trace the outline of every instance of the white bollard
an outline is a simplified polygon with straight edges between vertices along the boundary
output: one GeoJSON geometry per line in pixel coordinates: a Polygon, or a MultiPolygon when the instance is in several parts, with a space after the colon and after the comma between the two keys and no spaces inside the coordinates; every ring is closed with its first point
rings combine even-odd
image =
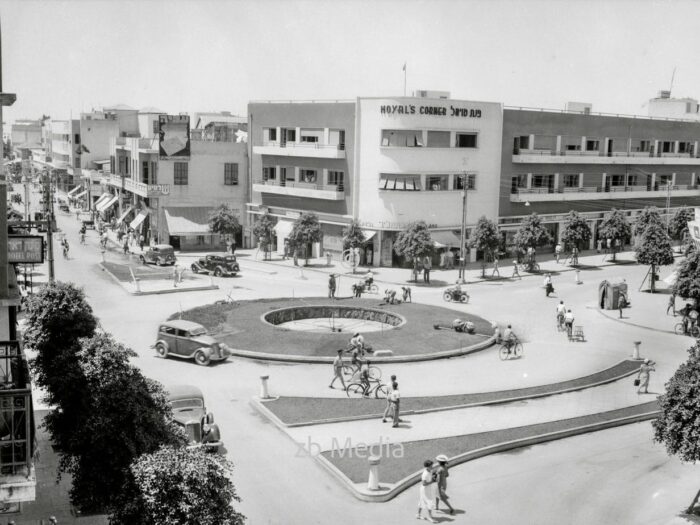
{"type": "Polygon", "coordinates": [[[268,390],[268,385],[269,375],[263,375],[265,376],[260,376],[261,381],[260,396],[261,399],[268,399],[270,398],[268,390]]]}
{"type": "Polygon", "coordinates": [[[106,262],[105,257],[105,251],[107,251],[103,248],[101,251],[102,261],[102,263],[104,263],[106,262]]]}
{"type": "Polygon", "coordinates": [[[632,344],[634,344],[634,347],[632,357],[633,359],[638,360],[640,359],[639,348],[640,343],[641,345],[641,341],[636,341],[632,344]]]}
{"type": "Polygon", "coordinates": [[[580,270],[576,269],[575,272],[576,285],[577,284],[583,284],[581,280],[580,279],[580,270]]]}
{"type": "Polygon", "coordinates": [[[368,460],[370,467],[369,467],[368,490],[379,490],[379,470],[380,456],[369,456],[368,460]]]}
{"type": "Polygon", "coordinates": [[[140,279],[138,278],[134,278],[135,288],[136,286],[136,292],[140,293],[141,292],[140,285],[140,279]]]}

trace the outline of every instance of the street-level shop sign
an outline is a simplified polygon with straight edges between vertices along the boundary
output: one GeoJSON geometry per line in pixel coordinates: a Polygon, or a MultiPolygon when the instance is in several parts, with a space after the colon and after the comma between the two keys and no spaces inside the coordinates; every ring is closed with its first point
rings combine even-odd
{"type": "Polygon", "coordinates": [[[27,236],[13,235],[8,237],[8,262],[14,264],[14,263],[33,264],[42,264],[44,261],[43,236],[27,236]]]}

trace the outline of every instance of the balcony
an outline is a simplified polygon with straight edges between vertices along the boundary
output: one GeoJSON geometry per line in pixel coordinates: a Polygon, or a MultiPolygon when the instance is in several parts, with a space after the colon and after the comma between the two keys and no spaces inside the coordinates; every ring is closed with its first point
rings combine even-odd
{"type": "MultiPolygon", "coordinates": [[[[520,188],[510,194],[510,202],[514,203],[537,202],[549,202],[597,200],[651,198],[665,198],[668,194],[667,186],[660,186],[656,189],[650,190],[644,185],[640,186],[611,186],[606,189],[597,186],[566,188],[520,188]]],[[[671,187],[670,192],[671,197],[695,197],[700,196],[700,185],[676,185],[671,187]]]]}
{"type": "Polygon", "coordinates": [[[572,150],[560,151],[545,149],[540,150],[524,149],[513,150],[512,163],[539,164],[587,164],[610,165],[700,165],[700,157],[690,153],[658,153],[654,155],[653,151],[614,151],[606,154],[599,151],[588,151],[572,150]]]}
{"type": "Polygon", "coordinates": [[[310,198],[336,201],[345,199],[343,186],[331,185],[326,186],[315,184],[291,181],[287,181],[283,184],[276,180],[269,180],[265,181],[255,181],[253,184],[253,191],[257,192],[310,198]]]}
{"type": "Polygon", "coordinates": [[[344,144],[336,145],[330,145],[315,143],[296,143],[288,142],[284,143],[276,142],[266,142],[261,145],[253,146],[253,154],[295,157],[337,159],[342,159],[346,158],[344,144]]]}
{"type": "Polygon", "coordinates": [[[115,137],[115,144],[118,148],[134,152],[151,153],[158,153],[159,144],[157,137],[150,138],[128,137],[115,137]]]}
{"type": "MultiPolygon", "coordinates": [[[[135,181],[127,176],[125,176],[123,180],[123,186],[124,190],[138,195],[145,198],[156,198],[169,195],[170,191],[170,184],[147,184],[135,181]]],[[[102,183],[121,189],[122,187],[122,178],[120,175],[108,174],[104,174],[102,177],[102,183]]]]}

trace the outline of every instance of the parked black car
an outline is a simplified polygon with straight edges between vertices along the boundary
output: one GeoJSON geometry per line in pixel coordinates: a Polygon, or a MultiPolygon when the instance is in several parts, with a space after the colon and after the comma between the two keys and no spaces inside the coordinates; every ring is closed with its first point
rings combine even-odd
{"type": "Polygon", "coordinates": [[[234,255],[226,255],[222,256],[218,255],[206,255],[190,265],[193,273],[213,273],[214,276],[228,276],[235,275],[241,270],[234,255]]]}

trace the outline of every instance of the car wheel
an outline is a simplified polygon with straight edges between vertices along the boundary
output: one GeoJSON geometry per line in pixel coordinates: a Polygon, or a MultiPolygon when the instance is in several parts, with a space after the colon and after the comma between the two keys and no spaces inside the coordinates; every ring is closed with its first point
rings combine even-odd
{"type": "Polygon", "coordinates": [[[191,268],[192,273],[197,274],[198,272],[198,270],[195,264],[193,264],[192,263],[191,268]]]}
{"type": "Polygon", "coordinates": [[[155,348],[156,348],[157,353],[163,358],[167,358],[169,352],[165,344],[160,342],[158,343],[157,343],[155,348]]]}
{"type": "Polygon", "coordinates": [[[144,264],[146,264],[146,260],[144,256],[142,254],[139,258],[141,263],[144,264]]]}
{"type": "Polygon", "coordinates": [[[160,257],[156,259],[156,265],[159,266],[163,266],[163,262],[161,258],[160,257]]]}
{"type": "Polygon", "coordinates": [[[213,271],[214,276],[219,277],[223,276],[222,275],[222,271],[221,268],[217,268],[219,267],[215,268],[214,273],[213,271]]]}
{"type": "Polygon", "coordinates": [[[202,366],[206,366],[209,365],[210,361],[209,355],[208,357],[205,352],[201,350],[200,350],[198,351],[197,351],[194,357],[197,364],[202,366]]]}

